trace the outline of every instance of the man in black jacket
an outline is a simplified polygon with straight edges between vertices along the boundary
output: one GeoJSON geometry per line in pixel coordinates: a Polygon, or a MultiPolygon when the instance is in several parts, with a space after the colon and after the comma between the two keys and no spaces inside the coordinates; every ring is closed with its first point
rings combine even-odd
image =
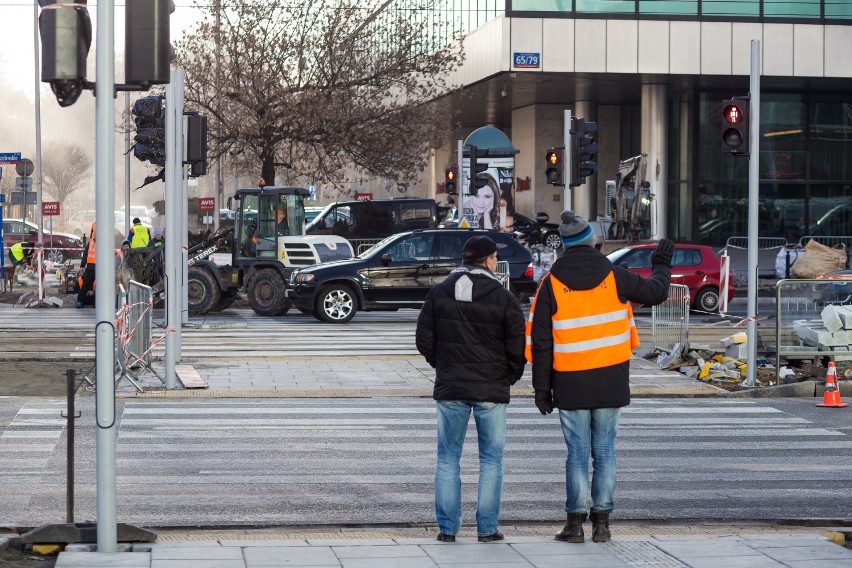
{"type": "Polygon", "coordinates": [[[639,345],[629,301],[644,305],[657,305],[667,299],[674,245],[670,239],[662,239],[651,258],[652,276],[646,279],[613,264],[594,247],[596,238],[591,228],[583,218],[569,210],[563,212],[559,229],[565,251],[542,282],[531,307],[530,322],[527,327],[527,359],[532,362],[536,405],[543,415],[558,409],[568,452],[566,463],[566,524],[555,540],[581,543],[584,539],[583,526],[588,512],[589,484],[588,465],[590,453],[593,460],[591,517],[594,543],[610,540],[609,521],[616,480],[615,444],[620,408],[630,403],[629,364],[633,349],[639,345]]]}
{"type": "Polygon", "coordinates": [[[478,540],[484,542],[503,540],[503,535],[497,530],[502,487],[502,464],[506,430],[506,409],[510,399],[510,386],[520,379],[525,365],[524,348],[524,317],[517,299],[495,277],[498,246],[488,236],[474,236],[467,241],[463,249],[464,264],[453,271],[446,280],[431,290],[420,313],[416,333],[417,348],[436,372],[433,397],[436,401],[438,438],[435,496],[436,517],[440,530],[438,541],[453,542],[462,522],[461,501],[460,460],[469,418],[473,410],[477,431],[480,466],[476,517],[478,540]]]}

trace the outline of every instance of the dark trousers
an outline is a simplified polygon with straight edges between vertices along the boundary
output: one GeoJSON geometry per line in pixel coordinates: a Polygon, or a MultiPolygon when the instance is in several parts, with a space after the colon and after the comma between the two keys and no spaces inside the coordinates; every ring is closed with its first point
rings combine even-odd
{"type": "MultiPolygon", "coordinates": [[[[79,289],[77,297],[77,302],[84,304],[87,302],[88,296],[87,297],[88,292],[93,290],[95,281],[95,265],[86,265],[83,275],[83,282],[79,289]]],[[[94,306],[94,296],[91,296],[91,302],[94,306]]]]}

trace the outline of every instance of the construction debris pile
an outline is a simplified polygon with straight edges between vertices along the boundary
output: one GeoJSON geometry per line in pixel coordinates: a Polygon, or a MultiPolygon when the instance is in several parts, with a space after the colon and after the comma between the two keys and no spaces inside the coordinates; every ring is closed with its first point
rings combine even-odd
{"type": "MultiPolygon", "coordinates": [[[[825,380],[825,369],[817,360],[829,359],[846,367],[839,374],[840,379],[852,379],[852,306],[842,306],[828,305],[822,311],[819,319],[795,320],[792,325],[794,335],[802,346],[813,350],[814,355],[804,359],[815,363],[799,367],[784,366],[776,371],[775,365],[769,363],[759,354],[756,358],[756,381],[761,386],[771,386],[777,383],[785,384],[811,380],[825,380]]],[[[656,351],[643,355],[647,359],[655,361],[662,369],[677,371],[687,376],[730,390],[739,390],[740,384],[746,377],[748,358],[748,339],[745,331],[722,338],[718,349],[693,349],[682,355],[684,351],[678,343],[671,351],[656,351]]]]}

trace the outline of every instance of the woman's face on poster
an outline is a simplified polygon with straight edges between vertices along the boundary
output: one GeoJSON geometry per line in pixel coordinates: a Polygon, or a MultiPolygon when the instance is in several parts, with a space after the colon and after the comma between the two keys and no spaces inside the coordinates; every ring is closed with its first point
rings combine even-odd
{"type": "Polygon", "coordinates": [[[494,207],[495,199],[494,189],[490,185],[486,185],[483,187],[478,189],[476,194],[473,198],[473,208],[476,214],[480,216],[484,215],[490,211],[494,207]]]}

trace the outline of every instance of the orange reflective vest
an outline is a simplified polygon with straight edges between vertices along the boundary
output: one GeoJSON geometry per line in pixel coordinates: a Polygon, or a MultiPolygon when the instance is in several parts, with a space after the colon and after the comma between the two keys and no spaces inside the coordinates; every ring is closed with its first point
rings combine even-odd
{"type": "Polygon", "coordinates": [[[88,250],[87,257],[86,261],[87,265],[95,265],[96,261],[96,249],[95,232],[95,228],[94,224],[93,224],[89,239],[88,246],[88,250]]]}
{"type": "MultiPolygon", "coordinates": [[[[640,345],[630,304],[621,302],[618,296],[614,274],[610,272],[600,285],[590,290],[572,290],[552,275],[548,275],[556,303],[556,312],[552,317],[553,355],[553,368],[557,371],[580,371],[611,366],[627,361],[631,358],[633,349],[640,345]]],[[[526,358],[532,363],[532,325],[536,301],[533,300],[526,328],[526,358]]]]}

